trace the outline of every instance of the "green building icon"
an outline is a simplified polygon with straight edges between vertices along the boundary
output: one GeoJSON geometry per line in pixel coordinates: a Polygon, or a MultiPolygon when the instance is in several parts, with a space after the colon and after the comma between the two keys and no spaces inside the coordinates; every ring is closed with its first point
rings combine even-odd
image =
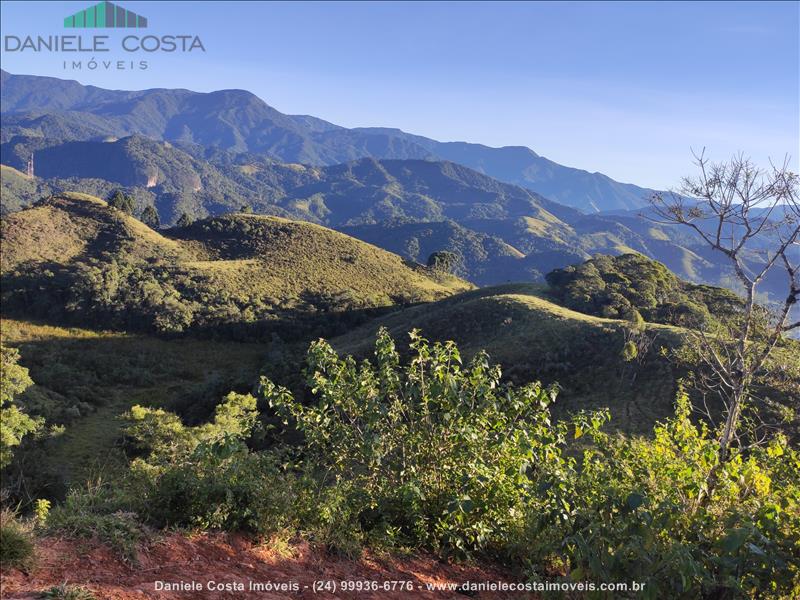
{"type": "Polygon", "coordinates": [[[70,16],[64,19],[64,27],[69,28],[147,28],[147,19],[108,1],[104,1],[70,16]]]}

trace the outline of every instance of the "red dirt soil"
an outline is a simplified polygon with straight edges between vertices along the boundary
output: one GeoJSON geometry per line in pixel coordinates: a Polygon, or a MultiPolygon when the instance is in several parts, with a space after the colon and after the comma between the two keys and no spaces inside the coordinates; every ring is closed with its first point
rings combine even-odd
{"type": "Polygon", "coordinates": [[[363,600],[453,598],[509,599],[532,598],[518,593],[477,592],[466,595],[453,591],[428,591],[425,584],[507,581],[515,581],[512,575],[495,568],[472,565],[446,564],[429,555],[387,556],[367,553],[358,561],[330,556],[303,543],[292,545],[282,554],[270,549],[269,544],[257,545],[240,536],[219,534],[185,536],[170,533],[140,550],[138,565],[128,565],[106,546],[95,542],[51,537],[38,540],[35,566],[29,573],[7,568],[0,576],[0,599],[36,599],[42,591],[64,583],[89,588],[99,600],[140,600],[144,598],[167,599],[258,598],[264,600],[355,598],[363,600]],[[314,583],[321,580],[334,581],[374,581],[380,583],[396,581],[413,582],[413,591],[343,591],[340,586],[336,592],[314,592],[314,583]],[[156,591],[156,582],[197,582],[203,586],[202,591],[156,591]],[[246,591],[250,581],[297,585],[297,591],[246,591]],[[208,581],[244,584],[245,591],[208,591],[208,581]]]}

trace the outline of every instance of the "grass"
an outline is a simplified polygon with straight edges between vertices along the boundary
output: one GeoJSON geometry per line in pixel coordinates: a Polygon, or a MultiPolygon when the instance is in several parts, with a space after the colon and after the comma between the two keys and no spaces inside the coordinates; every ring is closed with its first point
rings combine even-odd
{"type": "Polygon", "coordinates": [[[205,404],[212,408],[230,386],[246,390],[256,380],[265,360],[268,344],[226,342],[188,339],[166,340],[146,336],[61,327],[4,318],[0,323],[3,343],[20,348],[23,365],[29,368],[36,395],[62,404],[96,398],[98,404],[86,408],[78,417],[70,420],[63,433],[46,441],[47,451],[40,459],[39,471],[54,473],[64,484],[81,483],[99,472],[113,470],[125,462],[119,447],[121,421],[117,417],[135,404],[168,407],[193,401],[197,405],[187,410],[202,419],[205,404]]]}
{"type": "MultiPolygon", "coordinates": [[[[203,220],[181,229],[158,233],[131,217],[109,207],[103,200],[80,194],[66,192],[33,208],[10,215],[3,223],[4,249],[1,266],[9,288],[17,289],[10,279],[41,285],[56,295],[62,292],[40,275],[44,269],[72,268],[93,258],[107,265],[110,258],[136,266],[165,284],[148,284],[149,306],[163,304],[165,296],[189,318],[191,327],[265,320],[318,313],[350,311],[435,300],[474,286],[453,276],[438,275],[423,267],[404,262],[399,256],[321,226],[273,217],[239,214],[203,220]]],[[[98,326],[87,313],[80,322],[98,326]]],[[[98,292],[105,296],[108,283],[98,292]]],[[[132,312],[144,310],[143,306],[136,306],[132,312]]]]}
{"type": "Polygon", "coordinates": [[[547,300],[545,286],[534,284],[511,284],[469,292],[429,305],[409,308],[375,320],[333,340],[334,346],[342,353],[368,357],[378,326],[386,326],[402,347],[411,328],[419,328],[425,336],[435,340],[455,340],[467,360],[482,348],[486,350],[493,361],[502,365],[507,378],[519,382],[535,380],[560,384],[562,388],[555,409],[557,413],[607,406],[611,408],[615,427],[628,432],[643,433],[649,431],[655,421],[671,414],[676,386],[676,374],[669,362],[657,355],[657,346],[677,343],[681,336],[679,328],[649,323],[648,330],[657,340],[654,350],[642,366],[626,364],[621,358],[623,321],[596,317],[573,311],[547,300]]]}
{"type": "Polygon", "coordinates": [[[442,298],[454,292],[469,289],[470,285],[455,278],[434,277],[425,270],[410,267],[398,256],[345,235],[315,224],[257,215],[237,215],[211,219],[176,234],[179,241],[193,243],[206,260],[187,263],[208,278],[209,286],[215,289],[228,289],[251,295],[261,293],[266,296],[283,299],[301,299],[303,295],[347,294],[354,304],[365,306],[388,306],[401,297],[409,301],[426,301],[442,298]]]}
{"type": "Polygon", "coordinates": [[[1,509],[0,514],[0,566],[25,569],[31,566],[34,558],[34,547],[32,531],[30,526],[18,519],[16,514],[8,509],[1,509]]]}
{"type": "Polygon", "coordinates": [[[32,203],[37,199],[41,191],[41,187],[36,179],[29,178],[27,175],[12,167],[5,165],[0,165],[0,176],[1,202],[0,211],[3,215],[20,209],[25,205],[32,203]]]}

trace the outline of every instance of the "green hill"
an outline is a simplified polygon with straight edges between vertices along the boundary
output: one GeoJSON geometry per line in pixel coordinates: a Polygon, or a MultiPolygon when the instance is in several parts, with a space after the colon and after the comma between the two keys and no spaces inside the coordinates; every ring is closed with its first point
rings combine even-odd
{"type": "MultiPolygon", "coordinates": [[[[541,281],[549,271],[585,260],[598,253],[615,255],[636,252],[660,261],[684,279],[697,283],[731,285],[734,278],[724,256],[703,244],[691,233],[657,224],[637,213],[587,215],[549,200],[522,187],[501,182],[456,163],[421,160],[379,160],[368,158],[330,167],[278,163],[265,156],[219,150],[186,143],[179,146],[138,136],[102,141],[67,142],[53,138],[17,135],[1,145],[3,163],[20,170],[34,152],[37,178],[32,183],[10,171],[3,184],[3,212],[10,212],[30,204],[32,197],[73,190],[106,198],[117,187],[134,197],[138,215],[148,204],[158,210],[162,224],[174,224],[183,212],[196,219],[236,212],[247,206],[257,213],[302,220],[338,229],[414,261],[425,261],[432,251],[449,250],[461,256],[457,274],[478,284],[493,285],[510,281],[541,281]]],[[[763,290],[775,295],[785,287],[779,277],[770,276],[764,281],[763,290]]],[[[755,266],[763,257],[753,254],[744,258],[755,266]]]]}
{"type": "MultiPolygon", "coordinates": [[[[505,377],[519,383],[539,380],[546,384],[558,383],[561,388],[555,410],[558,415],[584,409],[610,407],[615,428],[634,433],[647,433],[654,422],[671,414],[678,380],[686,373],[660,350],[680,347],[686,339],[687,330],[667,324],[644,323],[644,335],[651,343],[632,362],[623,359],[623,348],[630,333],[630,323],[625,320],[606,318],[575,311],[556,303],[552,289],[536,284],[510,284],[467,292],[428,305],[403,309],[371,321],[333,340],[333,344],[340,353],[369,358],[375,333],[384,325],[401,344],[411,329],[419,328],[424,336],[436,341],[455,340],[465,361],[481,350],[486,350],[493,361],[501,364],[505,377]]],[[[757,394],[790,405],[800,395],[800,354],[795,343],[788,342],[786,346],[778,348],[768,371],[776,374],[765,379],[757,394]]],[[[713,288],[704,288],[705,298],[716,298],[708,291],[718,291],[727,299],[729,292],[713,288]]],[[[785,426],[795,433],[800,425],[795,418],[785,426]]],[[[711,402],[711,411],[720,409],[711,402]]]]}
{"type": "Polygon", "coordinates": [[[25,174],[17,169],[8,165],[2,164],[0,167],[0,194],[2,197],[2,203],[0,203],[0,214],[4,215],[21,209],[25,206],[30,204],[42,196],[37,180],[30,178],[25,174]]]}
{"type": "Polygon", "coordinates": [[[563,305],[586,314],[616,318],[630,318],[638,312],[646,321],[696,328],[705,327],[719,317],[733,318],[742,308],[743,300],[728,289],[692,284],[679,279],[662,264],[639,254],[631,253],[617,256],[598,256],[584,263],[553,270],[546,277],[552,295],[563,305]]]}
{"type": "Polygon", "coordinates": [[[341,231],[372,244],[379,245],[406,258],[424,263],[432,253],[444,249],[455,253],[459,258],[453,272],[480,285],[490,285],[500,280],[511,281],[533,280],[537,274],[534,268],[526,269],[526,261],[521,260],[525,255],[497,237],[479,233],[464,227],[453,221],[437,222],[372,224],[340,227],[341,231]]]}
{"type": "Polygon", "coordinates": [[[317,225],[272,217],[238,214],[197,222],[188,227],[159,233],[94,197],[76,194],[65,194],[39,202],[36,206],[8,216],[3,223],[3,297],[5,310],[72,321],[85,325],[125,329],[177,332],[200,328],[269,328],[309,319],[333,323],[340,319],[360,319],[381,308],[438,299],[472,287],[461,279],[432,272],[381,249],[317,225]]]}
{"type": "Polygon", "coordinates": [[[369,354],[374,335],[380,326],[385,326],[398,341],[405,340],[410,329],[419,328],[423,335],[433,340],[455,340],[466,360],[484,348],[493,361],[502,365],[505,376],[519,383],[538,379],[548,384],[556,382],[563,387],[557,404],[559,412],[610,406],[615,418],[615,426],[631,431],[645,431],[654,421],[670,414],[676,387],[676,373],[672,365],[657,353],[658,345],[670,346],[680,342],[681,336],[679,328],[649,323],[646,331],[655,337],[656,343],[641,364],[628,364],[622,358],[624,321],[594,317],[565,308],[547,299],[545,286],[533,284],[510,284],[468,292],[429,305],[408,308],[370,322],[333,340],[338,351],[364,357],[369,354]]]}

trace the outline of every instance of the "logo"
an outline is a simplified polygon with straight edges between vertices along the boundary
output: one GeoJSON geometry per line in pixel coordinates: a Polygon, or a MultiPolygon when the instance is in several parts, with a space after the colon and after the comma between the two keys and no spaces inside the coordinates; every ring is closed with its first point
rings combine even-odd
{"type": "Polygon", "coordinates": [[[103,1],[62,19],[65,29],[95,30],[67,32],[55,35],[3,35],[2,50],[7,53],[50,53],[62,55],[61,61],[64,69],[74,71],[89,70],[142,71],[150,68],[149,58],[160,55],[199,53],[205,53],[206,49],[198,35],[179,32],[156,35],[140,30],[148,28],[148,19],[109,1],[103,1]]]}
{"type": "Polygon", "coordinates": [[[64,28],[147,28],[147,19],[108,1],[104,1],[86,9],[78,12],[64,19],[64,28]]]}

